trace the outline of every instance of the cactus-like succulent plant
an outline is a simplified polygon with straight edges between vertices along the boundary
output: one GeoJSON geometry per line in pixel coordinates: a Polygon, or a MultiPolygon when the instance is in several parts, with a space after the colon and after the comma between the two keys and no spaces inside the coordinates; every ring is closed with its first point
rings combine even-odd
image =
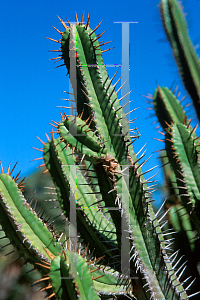
{"type": "MultiPolygon", "coordinates": [[[[175,236],[174,249],[178,250],[188,261],[188,269],[184,275],[193,274],[196,279],[192,287],[190,287],[190,293],[196,294],[194,299],[199,299],[198,291],[200,284],[199,272],[197,271],[199,258],[198,253],[199,245],[198,245],[200,222],[199,205],[199,186],[198,181],[199,175],[199,138],[196,134],[197,124],[193,129],[191,122],[183,108],[182,103],[186,97],[185,96],[179,101],[178,99],[180,94],[176,87],[173,92],[167,88],[158,86],[152,97],[152,102],[159,122],[163,130],[161,133],[164,137],[165,148],[161,152],[161,158],[163,163],[169,198],[166,205],[169,210],[169,214],[170,226],[178,233],[175,236]],[[184,245],[179,245],[181,241],[184,245]]],[[[190,96],[199,120],[199,109],[198,107],[200,90],[198,84],[200,81],[200,61],[189,38],[186,21],[180,3],[174,0],[162,0],[160,4],[160,10],[164,28],[171,46],[182,79],[186,89],[190,96]]],[[[190,103],[185,105],[186,108],[190,103]]]]}
{"type": "MultiPolygon", "coordinates": [[[[180,203],[175,203],[170,216],[175,229],[162,229],[167,225],[166,216],[170,210],[163,212],[161,207],[156,214],[152,206],[152,191],[155,183],[153,174],[147,179],[143,176],[155,168],[152,168],[145,172],[141,169],[146,162],[142,153],[135,154],[133,144],[135,137],[131,133],[129,122],[118,97],[115,88],[119,80],[113,84],[116,73],[110,80],[102,58],[102,47],[105,43],[100,42],[102,34],[96,34],[99,24],[92,30],[89,26],[89,15],[86,24],[83,23],[84,12],[80,23],[76,14],[76,25],[67,24],[59,18],[65,31],[56,30],[61,36],[61,40],[53,40],[60,44],[60,49],[52,50],[61,54],[54,59],[63,60],[68,72],[74,92],[74,107],[71,102],[72,113],[69,117],[64,111],[61,115],[62,120],[53,124],[56,129],[42,146],[44,165],[51,175],[62,213],[69,222],[69,234],[62,232],[58,234],[48,216],[44,217],[42,207],[39,213],[22,194],[22,181],[19,182],[19,175],[13,178],[9,167],[5,174],[1,164],[0,185],[0,223],[5,234],[23,258],[41,272],[43,276],[38,282],[46,282],[44,289],[48,294],[47,299],[114,299],[165,299],[170,300],[189,299],[198,295],[198,291],[191,294],[190,291],[194,278],[189,275],[185,277],[187,262],[172,249],[175,234],[182,230],[187,232],[186,236],[192,252],[195,246],[190,240],[194,238],[192,225],[199,235],[199,155],[197,149],[199,142],[180,104],[170,90],[158,87],[152,99],[159,119],[166,132],[166,153],[173,168],[173,176],[176,176],[178,184],[174,184],[174,188],[179,190],[180,203]],[[191,221],[184,216],[190,216],[191,221]]],[[[163,18],[167,15],[167,29],[173,27],[168,21],[179,18],[180,10],[176,2],[168,0],[161,3],[163,18]],[[169,12],[168,8],[174,5],[178,11],[169,12]]],[[[173,28],[173,36],[178,37],[173,28]]]]}

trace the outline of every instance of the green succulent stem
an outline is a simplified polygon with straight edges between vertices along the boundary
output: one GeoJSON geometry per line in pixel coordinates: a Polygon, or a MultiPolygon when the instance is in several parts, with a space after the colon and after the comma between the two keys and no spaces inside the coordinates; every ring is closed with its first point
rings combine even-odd
{"type": "MultiPolygon", "coordinates": [[[[193,296],[188,291],[194,280],[185,276],[186,262],[181,262],[177,252],[173,252],[173,244],[174,234],[182,230],[186,232],[187,241],[191,251],[195,252],[196,243],[189,240],[196,238],[193,231],[193,226],[199,235],[200,196],[199,167],[199,140],[195,133],[197,126],[193,128],[176,96],[167,88],[158,86],[152,98],[152,103],[165,134],[165,151],[174,173],[168,177],[173,191],[178,190],[177,198],[181,203],[174,202],[171,212],[162,210],[163,206],[155,213],[151,203],[153,201],[154,175],[145,175],[155,169],[153,167],[143,173],[143,168],[147,161],[144,153],[135,154],[133,144],[137,138],[131,135],[131,130],[125,113],[117,95],[122,86],[116,91],[116,86],[120,79],[114,83],[116,73],[110,80],[103,60],[101,47],[107,43],[100,42],[101,34],[95,34],[100,24],[93,30],[89,26],[89,16],[86,25],[79,21],[76,14],[76,25],[67,24],[59,18],[64,28],[63,32],[56,30],[61,34],[59,59],[63,59],[69,75],[73,89],[76,107],[72,109],[72,115],[61,114],[62,122],[55,122],[56,136],[52,133],[42,148],[44,164],[52,179],[57,201],[64,217],[63,221],[69,222],[69,232],[57,233],[53,225],[55,219],[51,222],[33,207],[22,195],[22,186],[17,177],[11,178],[12,171],[0,174],[0,222],[5,234],[23,258],[39,269],[44,276],[39,282],[46,281],[48,285],[42,290],[47,290],[49,299],[54,298],[63,300],[72,299],[95,300],[126,297],[139,300],[187,300],[199,294],[195,291],[193,296]],[[171,218],[175,232],[164,230],[167,216],[171,218]]],[[[176,0],[161,0],[161,11],[163,22],[188,91],[191,95],[197,109],[199,100],[199,64],[185,30],[185,21],[176,0]]]]}

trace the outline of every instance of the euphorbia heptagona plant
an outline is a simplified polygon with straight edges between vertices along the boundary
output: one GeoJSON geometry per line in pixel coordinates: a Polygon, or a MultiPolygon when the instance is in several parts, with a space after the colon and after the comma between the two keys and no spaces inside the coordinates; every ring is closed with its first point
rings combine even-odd
{"type": "MultiPolygon", "coordinates": [[[[132,122],[124,112],[119,99],[115,88],[120,79],[114,83],[116,74],[110,79],[102,58],[103,46],[108,43],[101,42],[102,33],[98,33],[100,23],[92,30],[89,25],[89,16],[84,24],[84,12],[81,21],[76,17],[76,25],[68,24],[59,18],[64,31],[55,28],[60,35],[60,39],[54,41],[60,46],[54,51],[57,55],[56,60],[62,60],[67,69],[74,92],[74,100],[69,100],[69,108],[73,107],[71,116],[62,111],[60,122],[54,122],[55,129],[42,145],[44,165],[52,178],[56,195],[63,214],[70,223],[68,233],[55,231],[53,221],[43,215],[43,207],[36,214],[36,209],[23,195],[23,180],[19,180],[19,174],[14,177],[10,165],[5,173],[1,163],[0,186],[0,222],[5,235],[23,258],[41,272],[43,278],[37,282],[45,282],[45,287],[41,290],[46,290],[48,299],[76,300],[117,299],[155,299],[159,300],[200,299],[199,289],[200,283],[198,270],[197,241],[200,234],[199,220],[200,216],[200,194],[199,139],[195,133],[197,126],[193,128],[176,94],[166,87],[157,86],[153,95],[149,97],[161,126],[164,146],[161,153],[169,196],[159,210],[155,213],[152,206],[155,177],[148,174],[154,167],[143,173],[142,168],[146,161],[142,149],[135,155],[133,143],[137,137],[130,128],[132,122]]],[[[181,77],[199,115],[200,89],[200,63],[188,35],[186,22],[180,4],[174,0],[161,0],[160,7],[162,21],[180,71],[181,77]]]]}

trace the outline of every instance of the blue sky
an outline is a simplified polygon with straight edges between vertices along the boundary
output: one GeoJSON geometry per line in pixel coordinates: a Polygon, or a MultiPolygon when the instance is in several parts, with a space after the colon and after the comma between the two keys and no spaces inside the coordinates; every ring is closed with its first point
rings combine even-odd
{"type": "MultiPolygon", "coordinates": [[[[141,107],[131,116],[139,118],[135,124],[141,133],[140,139],[134,145],[136,152],[147,142],[147,156],[151,155],[152,151],[162,148],[162,144],[152,139],[158,135],[152,122],[156,119],[146,119],[151,113],[144,108],[148,107],[142,95],[153,93],[157,82],[162,86],[170,87],[174,79],[181,91],[181,96],[185,95],[168,42],[160,42],[166,39],[160,19],[158,5],[159,1],[153,0],[114,1],[109,0],[96,2],[92,1],[40,0],[30,1],[21,0],[8,2],[0,1],[0,10],[1,28],[0,33],[1,43],[0,52],[1,62],[0,66],[1,70],[0,91],[1,97],[0,160],[6,170],[10,162],[12,167],[18,161],[16,172],[21,170],[22,175],[27,175],[36,170],[40,162],[31,160],[42,155],[31,147],[41,148],[42,144],[37,140],[36,135],[46,142],[45,132],[50,132],[52,127],[48,124],[51,120],[60,121],[59,108],[55,107],[64,104],[60,99],[66,97],[61,91],[69,89],[69,81],[65,67],[55,69],[55,64],[48,60],[54,56],[47,50],[59,48],[57,44],[44,38],[47,37],[59,39],[59,34],[50,26],[53,25],[62,31],[62,26],[57,18],[57,14],[64,20],[75,21],[75,10],[80,20],[84,8],[85,15],[90,14],[90,26],[93,30],[102,19],[103,21],[97,33],[107,30],[102,40],[106,42],[112,40],[114,49],[105,53],[103,57],[106,64],[120,64],[122,59],[122,25],[113,23],[122,21],[139,22],[130,26],[130,90],[134,90],[130,96],[132,108],[141,107]]],[[[189,32],[193,42],[197,45],[200,40],[200,1],[194,0],[183,1],[189,27],[189,32]]],[[[159,164],[154,153],[144,170],[159,164]]],[[[108,73],[112,76],[117,69],[108,67],[108,73]]],[[[162,174],[157,175],[157,180],[162,181],[162,174]]]]}

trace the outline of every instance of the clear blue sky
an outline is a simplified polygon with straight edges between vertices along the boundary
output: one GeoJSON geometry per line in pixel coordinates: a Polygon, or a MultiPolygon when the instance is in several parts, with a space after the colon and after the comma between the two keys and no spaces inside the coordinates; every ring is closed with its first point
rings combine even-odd
{"type": "MultiPolygon", "coordinates": [[[[54,56],[48,50],[58,48],[57,44],[43,38],[48,37],[59,39],[59,34],[50,26],[53,25],[62,31],[62,26],[56,16],[58,15],[65,20],[75,21],[75,10],[80,19],[84,8],[85,14],[90,13],[90,27],[94,28],[103,19],[101,27],[97,33],[107,30],[102,41],[113,41],[114,49],[104,54],[103,58],[106,64],[120,64],[122,44],[121,25],[113,22],[127,21],[139,23],[130,25],[130,90],[133,90],[130,97],[132,101],[131,108],[141,107],[131,117],[139,117],[136,124],[141,134],[140,140],[134,143],[137,152],[147,141],[147,156],[151,155],[152,151],[162,148],[162,144],[156,141],[152,137],[159,137],[152,122],[156,119],[146,119],[150,113],[146,108],[145,98],[140,96],[149,93],[153,93],[157,82],[162,86],[170,86],[173,81],[179,84],[182,97],[185,93],[181,84],[168,42],[161,42],[165,37],[159,15],[158,5],[159,1],[154,0],[110,1],[112,0],[92,1],[41,0],[29,1],[21,0],[19,1],[0,1],[0,18],[1,22],[0,37],[1,42],[0,53],[1,62],[0,66],[1,70],[0,90],[1,96],[0,158],[6,170],[10,162],[12,167],[17,160],[18,164],[15,171],[22,171],[22,175],[27,175],[36,170],[39,163],[30,161],[42,155],[31,147],[42,147],[36,136],[46,141],[45,132],[50,132],[52,127],[48,124],[51,120],[60,121],[59,108],[55,107],[64,104],[60,99],[64,97],[63,90],[68,90],[69,82],[65,67],[55,69],[55,64],[48,60],[54,56]]],[[[194,0],[183,1],[189,25],[189,32],[193,42],[197,44],[200,40],[200,1],[194,0]]],[[[157,154],[153,154],[144,170],[158,164],[157,154]]],[[[107,68],[110,74],[114,74],[114,68],[107,68]]],[[[161,173],[156,178],[162,180],[161,173]]]]}

